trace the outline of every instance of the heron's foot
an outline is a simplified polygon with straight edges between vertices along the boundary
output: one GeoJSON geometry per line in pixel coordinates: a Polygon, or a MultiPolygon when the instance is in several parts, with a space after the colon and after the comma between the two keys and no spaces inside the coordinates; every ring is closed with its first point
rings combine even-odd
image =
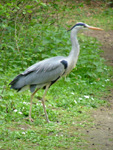
{"type": "Polygon", "coordinates": [[[32,122],[34,122],[34,120],[30,117],[29,116],[29,121],[32,122]]]}
{"type": "Polygon", "coordinates": [[[34,122],[34,121],[30,116],[24,119],[31,121],[29,122],[34,122]]]}

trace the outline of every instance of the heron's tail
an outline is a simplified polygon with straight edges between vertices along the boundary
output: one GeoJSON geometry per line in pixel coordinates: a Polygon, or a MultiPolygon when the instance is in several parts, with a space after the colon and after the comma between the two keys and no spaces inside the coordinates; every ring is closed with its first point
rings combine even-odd
{"type": "Polygon", "coordinates": [[[8,84],[12,86],[10,88],[18,91],[18,92],[25,86],[24,83],[24,76],[21,74],[20,74],[14,78],[14,79],[8,84]]]}

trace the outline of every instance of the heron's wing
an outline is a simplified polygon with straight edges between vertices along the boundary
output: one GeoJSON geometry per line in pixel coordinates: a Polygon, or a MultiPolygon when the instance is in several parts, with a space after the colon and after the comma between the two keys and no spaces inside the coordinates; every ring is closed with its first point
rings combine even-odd
{"type": "Polygon", "coordinates": [[[54,58],[47,59],[35,64],[27,69],[26,71],[21,74],[25,77],[24,80],[25,85],[34,85],[36,84],[41,85],[51,82],[53,82],[59,78],[65,73],[66,67],[66,63],[67,63],[64,59],[64,57],[52,57],[54,58]]]}
{"type": "Polygon", "coordinates": [[[52,69],[53,67],[53,69],[56,68],[59,63],[58,62],[64,58],[61,56],[57,56],[59,57],[54,57],[47,59],[44,60],[36,63],[25,70],[22,74],[22,75],[26,75],[30,73],[35,71],[39,72],[48,70],[48,71],[52,69]]]}

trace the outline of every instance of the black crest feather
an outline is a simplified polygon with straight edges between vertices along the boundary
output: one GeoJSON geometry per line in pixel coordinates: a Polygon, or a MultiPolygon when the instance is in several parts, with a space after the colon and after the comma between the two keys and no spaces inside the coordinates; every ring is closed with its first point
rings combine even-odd
{"type": "Polygon", "coordinates": [[[67,31],[70,31],[77,26],[81,26],[85,27],[86,25],[84,23],[80,22],[76,24],[70,29],[67,31]]]}

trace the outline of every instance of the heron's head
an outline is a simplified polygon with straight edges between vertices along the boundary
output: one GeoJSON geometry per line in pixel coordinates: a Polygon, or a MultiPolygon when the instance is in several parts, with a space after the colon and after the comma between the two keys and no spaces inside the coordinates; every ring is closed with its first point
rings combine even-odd
{"type": "Polygon", "coordinates": [[[103,30],[103,29],[91,26],[88,25],[84,23],[81,22],[77,23],[69,30],[67,31],[76,30],[78,31],[82,29],[86,29],[89,28],[87,29],[98,30],[103,30]]]}

